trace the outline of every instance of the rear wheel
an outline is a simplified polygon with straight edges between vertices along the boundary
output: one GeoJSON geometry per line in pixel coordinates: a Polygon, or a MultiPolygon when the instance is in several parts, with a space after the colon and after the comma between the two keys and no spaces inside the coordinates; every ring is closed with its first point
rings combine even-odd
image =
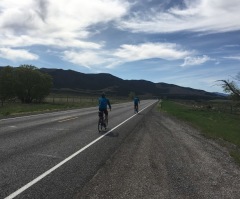
{"type": "Polygon", "coordinates": [[[108,118],[106,118],[105,121],[105,130],[107,128],[108,124],[108,118]]]}
{"type": "Polygon", "coordinates": [[[101,132],[103,128],[103,123],[101,117],[98,122],[98,131],[101,132]]]}
{"type": "Polygon", "coordinates": [[[134,112],[137,113],[138,113],[138,106],[136,104],[134,112]]]}

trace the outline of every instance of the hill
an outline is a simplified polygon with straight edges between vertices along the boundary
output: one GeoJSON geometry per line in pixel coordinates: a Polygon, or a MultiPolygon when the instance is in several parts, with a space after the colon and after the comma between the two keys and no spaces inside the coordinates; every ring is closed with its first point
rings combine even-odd
{"type": "MultiPolygon", "coordinates": [[[[142,80],[124,80],[115,76],[106,73],[92,74],[87,74],[71,70],[55,69],[41,68],[39,70],[50,75],[53,79],[53,85],[52,92],[59,93],[69,93],[77,95],[99,95],[103,92],[105,92],[109,95],[114,96],[119,96],[124,97],[128,96],[131,91],[135,93],[142,98],[153,98],[151,97],[160,98],[183,99],[203,100],[216,99],[224,99],[228,96],[222,94],[206,92],[207,91],[186,87],[182,87],[177,85],[164,83],[154,83],[150,81],[142,80]]],[[[4,67],[0,67],[0,71],[1,69],[4,67]]]]}
{"type": "Polygon", "coordinates": [[[138,96],[147,97],[168,98],[187,99],[209,99],[224,98],[224,96],[221,96],[215,93],[212,93],[201,90],[185,87],[178,86],[173,84],[161,83],[154,83],[150,81],[142,80],[124,80],[107,73],[91,74],[87,74],[70,70],[41,68],[40,71],[47,73],[52,76],[53,80],[53,92],[73,92],[77,94],[85,94],[98,95],[104,91],[109,95],[120,96],[128,96],[130,92],[135,92],[138,96]]]}

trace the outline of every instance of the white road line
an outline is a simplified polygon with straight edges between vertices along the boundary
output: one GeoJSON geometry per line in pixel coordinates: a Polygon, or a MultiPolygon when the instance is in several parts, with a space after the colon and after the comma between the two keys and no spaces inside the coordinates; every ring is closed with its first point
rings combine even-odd
{"type": "Polygon", "coordinates": [[[77,119],[79,117],[70,117],[72,118],[67,118],[63,120],[57,121],[61,123],[62,122],[68,121],[71,120],[77,119]]]}
{"type": "MultiPolygon", "coordinates": [[[[121,123],[110,130],[93,141],[70,156],[65,159],[56,165],[39,176],[16,191],[11,194],[4,199],[11,199],[17,196],[32,186],[51,173],[76,156],[95,143],[114,130],[125,123],[129,120],[139,114],[134,114],[134,115],[130,117],[121,123]]],[[[139,113],[141,112],[156,102],[153,102],[148,106],[142,109],[139,113]]]]}

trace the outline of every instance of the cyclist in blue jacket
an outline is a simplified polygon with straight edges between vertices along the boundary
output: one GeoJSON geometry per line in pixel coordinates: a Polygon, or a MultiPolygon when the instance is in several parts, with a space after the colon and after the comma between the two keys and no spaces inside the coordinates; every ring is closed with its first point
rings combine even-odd
{"type": "Polygon", "coordinates": [[[134,112],[138,112],[138,104],[140,104],[140,101],[138,97],[136,96],[134,99],[134,112]]]}
{"type": "Polygon", "coordinates": [[[108,100],[105,96],[105,93],[102,93],[101,97],[99,99],[99,111],[103,111],[105,115],[105,118],[107,121],[108,117],[108,113],[107,106],[108,106],[111,112],[111,105],[109,99],[108,100]]]}

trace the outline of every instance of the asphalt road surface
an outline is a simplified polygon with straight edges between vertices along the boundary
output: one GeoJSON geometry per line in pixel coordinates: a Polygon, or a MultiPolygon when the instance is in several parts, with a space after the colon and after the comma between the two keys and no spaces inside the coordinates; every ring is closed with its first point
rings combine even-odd
{"type": "Polygon", "coordinates": [[[133,115],[133,105],[129,103],[114,105],[109,117],[109,130],[99,134],[97,130],[97,113],[96,108],[83,109],[45,114],[34,116],[3,120],[0,120],[0,185],[1,191],[0,198],[42,198],[168,198],[236,198],[240,198],[240,169],[228,154],[227,150],[213,141],[205,138],[196,130],[184,123],[155,110],[156,101],[141,101],[140,108],[140,114],[133,115]]]}
{"type": "MultiPolygon", "coordinates": [[[[109,114],[109,130],[114,129],[104,136],[108,132],[99,133],[97,129],[98,113],[97,107],[35,115],[30,116],[6,119],[0,120],[0,198],[4,198],[8,196],[19,198],[73,198],[81,189],[96,173],[106,162],[121,144],[131,131],[131,129],[141,121],[140,117],[134,116],[133,107],[133,103],[117,104],[112,106],[112,110],[109,114]]],[[[156,102],[156,100],[141,101],[140,109],[145,109],[142,113],[147,113],[151,107],[145,108],[156,102]]]]}

